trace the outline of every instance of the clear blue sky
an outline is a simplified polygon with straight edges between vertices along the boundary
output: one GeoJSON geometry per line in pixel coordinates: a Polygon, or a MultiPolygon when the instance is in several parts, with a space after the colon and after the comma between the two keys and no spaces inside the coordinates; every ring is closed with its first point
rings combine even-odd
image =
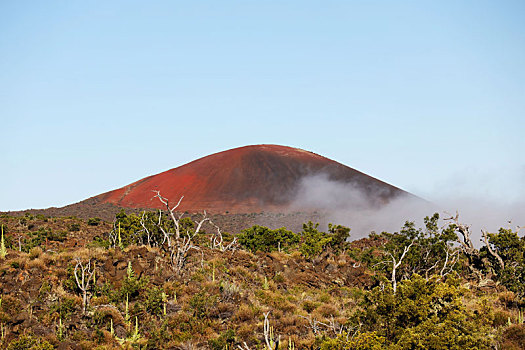
{"type": "Polygon", "coordinates": [[[0,1],[0,210],[64,206],[215,152],[249,144],[272,143],[298,147],[324,155],[431,200],[444,193],[469,193],[509,200],[525,197],[525,1],[295,1],[0,1]]]}

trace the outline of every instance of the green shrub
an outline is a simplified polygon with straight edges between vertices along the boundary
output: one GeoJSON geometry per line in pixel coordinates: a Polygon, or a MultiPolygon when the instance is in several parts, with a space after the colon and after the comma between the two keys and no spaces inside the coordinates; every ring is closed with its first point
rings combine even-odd
{"type": "Polygon", "coordinates": [[[378,336],[385,338],[385,344],[388,349],[490,349],[489,338],[487,325],[477,320],[471,310],[467,309],[462,300],[464,291],[460,285],[460,280],[452,277],[445,282],[439,282],[436,277],[426,280],[415,273],[411,279],[401,281],[395,294],[390,285],[375,288],[366,294],[362,306],[362,310],[357,313],[354,322],[362,325],[361,330],[365,332],[376,332],[378,336]]]}
{"type": "Polygon", "coordinates": [[[210,349],[215,350],[233,349],[236,341],[236,338],[235,331],[231,329],[228,329],[219,336],[218,338],[209,340],[208,343],[210,349]]]}
{"type": "Polygon", "coordinates": [[[332,236],[328,233],[322,232],[317,229],[319,225],[318,223],[314,224],[310,221],[306,224],[303,224],[303,230],[301,233],[302,242],[299,249],[301,253],[304,257],[308,259],[312,259],[317,256],[330,244],[332,240],[332,236]]]}
{"type": "Polygon", "coordinates": [[[74,267],[71,265],[69,265],[66,270],[66,278],[63,283],[63,285],[64,289],[71,292],[76,294],[81,292],[76,282],[76,280],[74,274],[74,267]]]}
{"type": "Polygon", "coordinates": [[[87,225],[92,226],[98,226],[100,224],[101,220],[101,219],[97,217],[92,217],[94,218],[89,218],[87,221],[87,225]]]}
{"type": "Polygon", "coordinates": [[[337,225],[329,224],[328,226],[329,230],[328,231],[331,235],[331,240],[329,243],[333,250],[337,252],[341,250],[347,246],[347,239],[349,238],[351,229],[347,227],[341,225],[337,225]]]}
{"type": "Polygon", "coordinates": [[[80,224],[78,223],[72,223],[69,227],[69,231],[72,232],[76,232],[80,231],[80,224]]]}
{"type": "Polygon", "coordinates": [[[148,312],[153,315],[159,316],[163,314],[164,306],[164,297],[165,295],[162,288],[158,287],[154,287],[150,289],[146,292],[145,308],[148,312]]]}
{"type": "Polygon", "coordinates": [[[67,297],[63,297],[61,300],[53,304],[49,309],[51,314],[55,312],[57,312],[62,320],[68,319],[70,315],[77,310],[78,306],[77,301],[76,299],[67,297]]]}
{"type": "Polygon", "coordinates": [[[238,237],[239,242],[244,248],[253,252],[261,251],[266,252],[277,251],[280,247],[280,249],[288,252],[290,248],[296,245],[300,240],[299,236],[283,227],[275,230],[272,230],[266,227],[256,225],[248,229],[243,230],[241,234],[238,237]]]}
{"type": "Polygon", "coordinates": [[[377,335],[376,332],[369,332],[359,333],[351,335],[345,332],[343,334],[339,334],[336,338],[327,340],[323,342],[320,347],[321,350],[346,350],[350,349],[355,350],[380,350],[385,349],[384,344],[384,338],[377,335]]]}
{"type": "Polygon", "coordinates": [[[43,340],[30,334],[24,334],[19,337],[11,342],[7,348],[7,350],[53,350],[54,348],[50,343],[45,340],[43,340]]]}
{"type": "Polygon", "coordinates": [[[99,236],[96,236],[92,239],[94,240],[87,245],[89,247],[100,247],[108,249],[111,245],[110,241],[103,238],[99,236]]]}
{"type": "Polygon", "coordinates": [[[60,231],[56,232],[48,231],[47,235],[47,239],[50,241],[55,241],[62,242],[66,240],[67,236],[67,232],[65,231],[60,231]]]}
{"type": "Polygon", "coordinates": [[[193,311],[193,316],[198,319],[202,319],[208,316],[211,309],[215,304],[216,300],[216,296],[211,296],[203,290],[193,296],[189,301],[189,305],[193,311]]]}
{"type": "Polygon", "coordinates": [[[144,289],[148,283],[148,279],[145,275],[139,278],[136,277],[131,265],[129,265],[126,277],[125,277],[119,290],[114,292],[111,298],[113,301],[120,302],[126,300],[126,296],[131,300],[139,296],[144,289]]]}

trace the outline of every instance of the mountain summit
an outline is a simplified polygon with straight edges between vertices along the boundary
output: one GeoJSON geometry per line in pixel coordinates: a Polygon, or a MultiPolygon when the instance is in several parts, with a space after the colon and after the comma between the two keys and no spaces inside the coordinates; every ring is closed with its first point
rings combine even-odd
{"type": "Polygon", "coordinates": [[[218,213],[224,212],[243,213],[270,211],[286,211],[296,198],[303,184],[304,179],[314,176],[322,176],[329,181],[345,184],[351,184],[375,202],[386,203],[395,197],[409,193],[342,164],[311,152],[295,148],[276,145],[253,145],[233,149],[210,155],[156,175],[150,176],[118,189],[90,198],[91,202],[110,203],[120,207],[137,208],[162,208],[163,204],[155,197],[154,191],[160,191],[162,196],[170,199],[173,206],[181,196],[185,196],[179,208],[182,211],[206,210],[218,213]]]}

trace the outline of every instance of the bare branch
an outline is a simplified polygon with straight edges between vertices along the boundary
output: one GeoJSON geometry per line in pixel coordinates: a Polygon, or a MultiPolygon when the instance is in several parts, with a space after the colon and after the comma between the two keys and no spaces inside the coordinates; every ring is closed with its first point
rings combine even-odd
{"type": "Polygon", "coordinates": [[[217,233],[211,236],[210,239],[210,244],[212,249],[217,249],[223,252],[230,250],[234,251],[237,247],[237,237],[233,237],[235,238],[226,246],[224,246],[224,240],[220,228],[210,220],[210,223],[217,229],[217,233]]]}
{"type": "Polygon", "coordinates": [[[279,334],[277,341],[274,337],[273,331],[273,327],[271,327],[269,323],[268,316],[270,314],[270,310],[264,314],[264,320],[263,329],[266,345],[268,350],[277,350],[279,347],[280,340],[280,336],[279,334]]]}
{"type": "Polygon", "coordinates": [[[175,210],[178,208],[184,197],[185,196],[181,196],[178,202],[174,207],[170,208],[168,199],[162,196],[158,190],[152,190],[157,194],[152,198],[158,198],[162,203],[166,205],[166,207],[175,226],[175,236],[177,240],[180,238],[180,228],[179,223],[182,216],[181,214],[179,217],[180,218],[176,218],[174,214],[175,210]]]}
{"type": "Polygon", "coordinates": [[[85,314],[87,309],[88,301],[89,303],[88,296],[88,292],[92,279],[95,269],[91,270],[91,262],[92,261],[88,260],[87,264],[83,264],[80,259],[77,258],[77,263],[74,270],[74,274],[75,278],[78,288],[82,291],[83,297],[83,313],[85,314]],[[80,272],[80,277],[78,276],[80,272]]]}
{"type": "Polygon", "coordinates": [[[487,232],[482,229],[483,230],[481,230],[484,241],[488,250],[489,250],[490,254],[494,256],[498,261],[500,265],[502,270],[505,268],[505,265],[503,260],[499,254],[492,249],[492,247],[488,241],[488,236],[487,232]]]}
{"type": "Polygon", "coordinates": [[[145,211],[143,211],[142,216],[140,222],[140,223],[147,235],[147,237],[148,245],[151,246],[151,236],[149,231],[145,224],[145,211]]]}
{"type": "Polygon", "coordinates": [[[441,277],[445,277],[453,268],[456,262],[456,260],[459,254],[459,250],[455,250],[453,253],[452,258],[453,258],[450,264],[448,272],[446,272],[447,270],[447,266],[449,262],[450,258],[450,250],[448,246],[446,246],[445,249],[446,256],[445,261],[441,270],[440,271],[440,275],[441,277]]]}
{"type": "Polygon", "coordinates": [[[393,292],[395,295],[397,287],[396,272],[397,269],[401,264],[406,254],[410,249],[414,242],[412,242],[407,246],[405,246],[403,252],[398,261],[397,261],[392,253],[388,252],[391,258],[392,268],[391,281],[393,289],[393,292]]]}
{"type": "MultiPolygon", "coordinates": [[[[453,221],[457,229],[461,234],[464,239],[460,241],[458,237],[458,242],[461,246],[465,253],[469,255],[479,255],[479,252],[475,249],[471,239],[470,226],[463,224],[459,222],[459,214],[457,210],[455,215],[448,218],[444,218],[445,221],[453,221]]],[[[449,215],[449,213],[445,213],[449,215]]]]}

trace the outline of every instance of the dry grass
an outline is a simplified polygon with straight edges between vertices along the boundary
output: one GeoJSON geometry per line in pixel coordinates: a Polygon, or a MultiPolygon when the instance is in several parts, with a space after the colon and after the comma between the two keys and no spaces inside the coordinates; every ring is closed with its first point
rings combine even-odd
{"type": "Polygon", "coordinates": [[[44,270],[45,269],[47,265],[45,263],[44,259],[40,258],[36,258],[36,259],[28,261],[27,264],[27,268],[29,269],[36,268],[44,270]]]}
{"type": "Polygon", "coordinates": [[[234,320],[239,323],[249,322],[250,320],[254,320],[255,318],[255,313],[254,309],[250,306],[246,304],[241,304],[237,310],[234,316],[234,320]]]}
{"type": "Polygon", "coordinates": [[[38,247],[33,247],[29,252],[29,258],[32,260],[38,258],[43,252],[42,248],[37,246],[38,247]]]}
{"type": "Polygon", "coordinates": [[[339,315],[339,313],[335,306],[330,304],[323,304],[317,308],[313,313],[313,315],[318,316],[320,317],[318,318],[328,318],[332,316],[334,316],[334,317],[339,315]]]}

